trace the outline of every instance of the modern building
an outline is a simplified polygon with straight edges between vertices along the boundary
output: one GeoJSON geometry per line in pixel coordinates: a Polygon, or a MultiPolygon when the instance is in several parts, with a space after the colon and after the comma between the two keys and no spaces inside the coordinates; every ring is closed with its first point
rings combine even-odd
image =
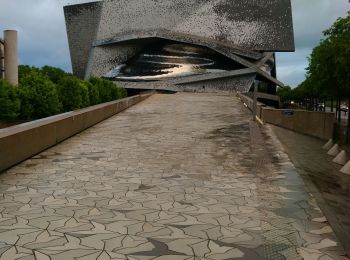
{"type": "Polygon", "coordinates": [[[276,78],[276,65],[275,52],[294,51],[294,42],[291,4],[290,0],[220,0],[214,1],[192,0],[104,0],[96,2],[74,5],[64,6],[73,71],[76,76],[83,78],[94,76],[108,78],[127,88],[142,89],[161,89],[179,91],[231,92],[236,91],[248,92],[254,82],[259,82],[266,92],[274,93],[277,86],[284,86],[276,78]]]}

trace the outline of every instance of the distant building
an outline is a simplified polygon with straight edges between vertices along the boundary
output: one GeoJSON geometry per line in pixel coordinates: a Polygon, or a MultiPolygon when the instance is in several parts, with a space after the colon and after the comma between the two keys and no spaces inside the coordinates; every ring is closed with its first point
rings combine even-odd
{"type": "Polygon", "coordinates": [[[179,91],[231,92],[238,91],[247,92],[256,81],[265,86],[267,92],[274,93],[277,85],[284,86],[276,78],[275,51],[294,51],[294,42],[291,4],[290,0],[242,0],[238,1],[226,0],[213,1],[193,0],[105,0],[95,2],[64,7],[73,71],[76,76],[86,78],[93,76],[109,78],[128,88],[144,89],[161,89],[179,91]]]}

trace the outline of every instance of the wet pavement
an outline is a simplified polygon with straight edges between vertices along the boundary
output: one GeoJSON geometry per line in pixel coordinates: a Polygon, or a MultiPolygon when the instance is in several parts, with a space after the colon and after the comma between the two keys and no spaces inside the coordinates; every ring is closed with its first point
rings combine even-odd
{"type": "Polygon", "coordinates": [[[340,172],[341,166],[332,162],[334,157],[327,155],[327,151],[323,150],[322,147],[325,143],[324,141],[285,129],[273,126],[271,126],[274,132],[279,138],[288,154],[309,188],[315,196],[320,206],[330,222],[338,237],[341,241],[348,255],[350,255],[350,176],[340,172]]]}
{"type": "Polygon", "coordinates": [[[0,175],[0,259],[38,259],[42,260],[97,259],[159,260],[280,259],[347,259],[338,240],[315,199],[309,192],[303,180],[284,152],[281,145],[269,128],[260,129],[251,119],[251,115],[236,97],[211,94],[180,93],[172,95],[156,95],[11,169],[0,175]]]}

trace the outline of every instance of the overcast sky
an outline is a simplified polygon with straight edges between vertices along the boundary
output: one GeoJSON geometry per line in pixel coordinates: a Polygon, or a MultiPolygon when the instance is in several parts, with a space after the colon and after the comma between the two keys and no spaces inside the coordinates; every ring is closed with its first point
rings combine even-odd
{"type": "MultiPolygon", "coordinates": [[[[0,0],[0,32],[6,29],[15,29],[19,31],[19,54],[20,63],[38,66],[48,65],[59,67],[67,71],[71,71],[71,65],[63,11],[62,7],[66,4],[78,3],[89,1],[75,0],[0,0]]],[[[345,16],[348,10],[350,10],[350,4],[348,0],[292,0],[293,6],[294,26],[296,42],[296,53],[282,53],[278,54],[278,79],[289,85],[296,86],[305,78],[305,69],[308,63],[307,58],[310,54],[313,47],[317,45],[322,36],[322,31],[326,30],[339,16],[345,16]]]]}

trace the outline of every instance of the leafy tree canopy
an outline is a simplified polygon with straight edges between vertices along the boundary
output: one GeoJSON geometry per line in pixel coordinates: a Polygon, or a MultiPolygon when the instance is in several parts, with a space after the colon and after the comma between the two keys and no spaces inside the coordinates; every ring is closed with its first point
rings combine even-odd
{"type": "Polygon", "coordinates": [[[309,66],[307,69],[307,79],[301,84],[306,90],[306,94],[315,97],[325,96],[330,97],[350,97],[350,75],[349,71],[350,65],[350,11],[347,16],[343,18],[339,18],[329,29],[324,32],[325,39],[323,39],[317,47],[315,47],[309,59],[309,66]]]}
{"type": "Polygon", "coordinates": [[[20,101],[18,97],[17,93],[13,87],[7,81],[1,80],[0,81],[0,119],[3,120],[7,120],[16,119],[19,115],[20,105],[20,101]]]}
{"type": "Polygon", "coordinates": [[[83,81],[64,71],[58,68],[46,66],[40,69],[22,64],[19,68],[19,87],[11,86],[7,81],[0,81],[0,119],[37,119],[90,106],[123,98],[127,96],[126,90],[117,86],[112,82],[104,79],[96,78],[92,78],[88,81],[83,81]]]}

